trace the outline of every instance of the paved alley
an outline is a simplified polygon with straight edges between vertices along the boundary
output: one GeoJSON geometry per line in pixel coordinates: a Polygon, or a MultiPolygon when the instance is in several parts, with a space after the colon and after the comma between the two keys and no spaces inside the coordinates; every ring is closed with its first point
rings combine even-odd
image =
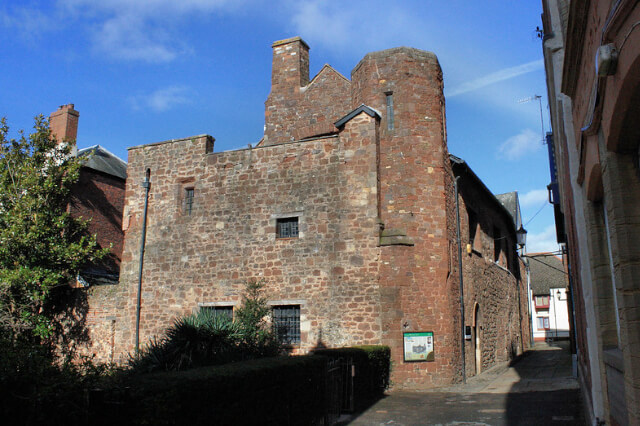
{"type": "Polygon", "coordinates": [[[571,360],[566,341],[556,345],[536,344],[535,348],[511,365],[499,365],[477,377],[468,378],[467,383],[427,392],[393,392],[358,416],[342,424],[360,425],[584,425],[579,389],[576,379],[572,377],[571,360]]]}

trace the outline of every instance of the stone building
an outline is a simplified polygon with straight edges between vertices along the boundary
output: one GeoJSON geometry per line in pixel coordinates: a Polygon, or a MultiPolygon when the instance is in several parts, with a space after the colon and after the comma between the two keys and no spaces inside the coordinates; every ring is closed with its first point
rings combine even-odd
{"type": "Polygon", "coordinates": [[[517,255],[514,220],[462,159],[451,156],[447,151],[442,73],[435,54],[405,47],[366,54],[347,79],[328,65],[309,80],[309,47],[298,37],[273,43],[272,87],[265,106],[265,136],[254,148],[214,153],[214,137],[202,135],[130,148],[123,224],[125,231],[120,286],[112,298],[118,301],[112,351],[122,356],[134,348],[140,251],[146,188],[141,184],[146,175],[150,177],[140,313],[140,343],[162,333],[174,318],[205,308],[232,315],[247,280],[264,278],[275,325],[294,353],[305,353],[315,348],[365,344],[386,344],[392,348],[394,384],[401,387],[426,388],[462,380],[462,346],[464,341],[467,376],[516,355],[529,340],[525,293],[521,285],[521,263],[517,255]],[[461,318],[459,259],[464,267],[463,324],[461,318]],[[461,220],[462,260],[458,257],[457,211],[461,220]],[[406,362],[405,358],[424,356],[426,362],[406,362]],[[455,182],[461,198],[456,209],[455,182]]]}
{"type": "Polygon", "coordinates": [[[576,352],[578,375],[591,424],[640,424],[640,273],[640,169],[638,165],[640,137],[640,4],[636,1],[595,1],[543,0],[544,51],[552,129],[548,139],[551,144],[552,188],[560,241],[566,245],[576,330],[576,352]]]}

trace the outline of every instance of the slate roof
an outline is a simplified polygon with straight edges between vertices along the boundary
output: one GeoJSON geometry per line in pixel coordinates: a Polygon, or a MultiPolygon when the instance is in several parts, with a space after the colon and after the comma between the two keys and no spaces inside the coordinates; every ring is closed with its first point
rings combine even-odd
{"type": "Polygon", "coordinates": [[[564,288],[567,286],[566,275],[564,272],[564,266],[561,259],[552,255],[528,254],[527,258],[529,261],[532,295],[548,295],[551,288],[564,288]]]}
{"type": "MultiPolygon", "coordinates": [[[[498,209],[507,217],[513,218],[512,214],[497,197],[488,189],[484,183],[475,173],[463,159],[452,154],[449,154],[449,158],[451,163],[454,175],[459,176],[463,173],[467,173],[471,178],[475,180],[478,185],[485,193],[488,198],[492,200],[498,209]]],[[[513,229],[517,231],[517,228],[513,229]]]]}
{"type": "Polygon", "coordinates": [[[335,127],[339,128],[346,124],[350,120],[362,112],[364,112],[370,116],[374,118],[381,118],[381,115],[374,109],[365,105],[366,104],[361,104],[360,106],[350,112],[342,118],[334,123],[335,127]]]}
{"type": "Polygon", "coordinates": [[[125,180],[127,176],[127,163],[118,157],[99,145],[98,145],[78,150],[77,156],[80,158],[84,157],[82,165],[89,168],[114,176],[118,177],[125,180]]]}

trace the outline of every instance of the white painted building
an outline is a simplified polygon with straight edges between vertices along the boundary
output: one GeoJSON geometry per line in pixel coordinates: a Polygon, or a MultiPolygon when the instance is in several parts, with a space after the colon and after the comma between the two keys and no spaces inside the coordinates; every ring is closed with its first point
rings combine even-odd
{"type": "Polygon", "coordinates": [[[563,339],[569,339],[570,333],[570,325],[567,298],[567,276],[561,259],[547,253],[528,254],[530,274],[530,310],[532,317],[532,328],[534,340],[539,341],[563,339]]]}

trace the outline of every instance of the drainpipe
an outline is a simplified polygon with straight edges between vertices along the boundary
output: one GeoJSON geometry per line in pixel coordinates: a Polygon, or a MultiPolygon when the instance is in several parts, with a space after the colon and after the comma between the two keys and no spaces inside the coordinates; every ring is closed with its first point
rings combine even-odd
{"type": "Polygon", "coordinates": [[[462,254],[460,230],[460,220],[459,197],[458,179],[461,177],[457,176],[454,181],[456,208],[457,232],[458,260],[459,275],[460,297],[461,327],[461,347],[462,365],[463,383],[466,383],[466,376],[465,333],[464,297],[462,261],[462,254]]]}
{"type": "Polygon", "coordinates": [[[139,263],[138,284],[137,293],[136,316],[135,348],[135,354],[139,353],[139,340],[140,318],[141,300],[142,278],[144,254],[145,247],[148,204],[150,185],[150,169],[147,168],[144,181],[142,182],[142,186],[145,190],[145,198],[143,218],[139,263]]]}

